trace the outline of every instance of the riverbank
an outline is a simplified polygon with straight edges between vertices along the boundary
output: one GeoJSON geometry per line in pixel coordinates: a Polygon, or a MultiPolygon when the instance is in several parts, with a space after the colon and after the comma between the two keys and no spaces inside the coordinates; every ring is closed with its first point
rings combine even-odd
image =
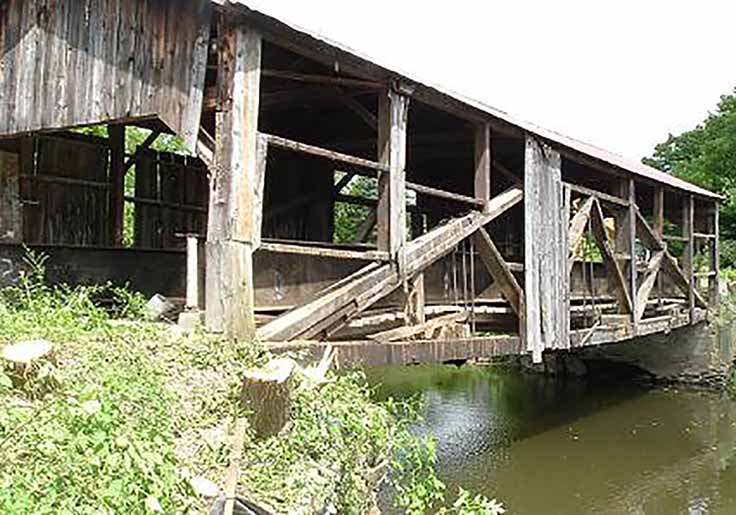
{"type": "MultiPolygon", "coordinates": [[[[406,513],[430,513],[446,499],[444,486],[435,476],[433,447],[429,441],[412,436],[406,428],[413,412],[410,405],[387,400],[376,403],[361,371],[331,373],[316,387],[297,375],[291,388],[288,424],[274,437],[255,439],[251,416],[240,409],[244,374],[269,362],[274,357],[257,343],[232,343],[197,331],[186,333],[175,325],[141,322],[145,298],[111,286],[66,288],[45,285],[42,258],[31,257],[34,271],[15,287],[0,290],[0,350],[21,341],[43,341],[43,355],[23,363],[0,358],[0,513],[207,513],[222,495],[232,455],[236,421],[247,420],[236,493],[273,513],[368,513],[375,505],[377,484],[389,475],[395,483],[395,503],[406,513]]],[[[457,490],[446,498],[451,507],[440,513],[500,513],[497,504],[463,491],[455,503],[457,490]]]]}

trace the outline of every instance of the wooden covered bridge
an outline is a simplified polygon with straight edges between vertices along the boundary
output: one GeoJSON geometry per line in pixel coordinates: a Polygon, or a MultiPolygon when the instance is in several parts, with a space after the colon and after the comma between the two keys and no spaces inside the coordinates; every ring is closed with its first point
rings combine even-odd
{"type": "Polygon", "coordinates": [[[703,322],[718,303],[718,196],[667,174],[528,123],[390,70],[318,35],[288,25],[240,2],[217,0],[1,0],[0,9],[0,282],[12,282],[17,276],[25,246],[48,253],[51,278],[73,282],[126,281],[139,290],[181,299],[189,311],[203,310],[207,328],[237,339],[258,338],[278,346],[330,341],[371,361],[416,361],[531,353],[537,362],[545,351],[610,343],[703,322]],[[156,139],[171,142],[171,135],[179,136],[192,152],[189,156],[150,149],[156,139]],[[133,149],[128,127],[142,128],[148,136],[133,149]],[[78,128],[106,125],[105,137],[78,128]]]}

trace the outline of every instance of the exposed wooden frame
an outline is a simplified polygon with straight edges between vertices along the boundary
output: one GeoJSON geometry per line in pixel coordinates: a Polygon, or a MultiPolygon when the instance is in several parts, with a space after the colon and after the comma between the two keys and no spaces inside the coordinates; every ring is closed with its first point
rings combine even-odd
{"type": "Polygon", "coordinates": [[[351,87],[380,90],[385,86],[381,83],[365,80],[344,77],[308,74],[298,73],[294,72],[269,69],[262,70],[262,77],[275,78],[306,83],[351,87]]]}
{"type": "MultiPolygon", "coordinates": [[[[382,265],[371,263],[354,274],[323,291],[310,303],[297,307],[257,330],[259,339],[270,341],[285,341],[299,338],[310,339],[324,333],[332,334],[360,313],[402,285],[397,267],[392,263],[382,265]]],[[[488,214],[472,213],[436,228],[407,244],[406,253],[407,275],[416,275],[448,253],[470,235],[520,202],[524,194],[518,187],[502,193],[491,201],[491,210],[488,214]]]]}
{"type": "Polygon", "coordinates": [[[414,191],[426,195],[472,206],[476,208],[486,209],[487,201],[472,197],[467,196],[430,187],[407,181],[405,184],[406,189],[414,191]]]}
{"type": "MultiPolygon", "coordinates": [[[[662,271],[668,275],[672,279],[674,284],[689,298],[690,286],[690,282],[685,274],[679,266],[676,259],[666,250],[666,246],[664,242],[658,239],[655,233],[637,209],[637,226],[642,244],[652,252],[665,251],[665,255],[662,261],[662,271]]],[[[697,291],[694,291],[694,295],[696,306],[707,308],[707,303],[697,291]]]]}
{"type": "Polygon", "coordinates": [[[598,199],[596,199],[591,210],[591,227],[593,236],[601,252],[607,272],[608,277],[612,284],[619,302],[619,311],[623,313],[632,313],[633,307],[631,298],[629,295],[625,277],[609,243],[606,233],[604,217],[598,199]]]}
{"type": "Polygon", "coordinates": [[[575,255],[583,241],[586,228],[590,219],[592,209],[595,201],[595,197],[589,197],[584,202],[570,223],[570,227],[568,232],[569,250],[570,256],[568,262],[568,274],[572,272],[575,260],[575,255]]]}
{"type": "Polygon", "coordinates": [[[508,300],[511,307],[518,316],[524,313],[524,294],[522,289],[518,282],[489,235],[486,230],[481,228],[472,237],[479,255],[486,268],[494,281],[498,283],[500,289],[504,297],[508,300]]]}
{"type": "Polygon", "coordinates": [[[389,174],[381,174],[378,181],[377,223],[378,227],[378,248],[389,253],[402,268],[403,257],[399,255],[406,242],[406,211],[405,200],[406,178],[405,170],[406,158],[406,147],[409,98],[389,88],[386,93],[379,96],[378,158],[381,164],[389,170],[389,174]]]}
{"type": "Polygon", "coordinates": [[[666,253],[663,249],[654,254],[650,261],[646,272],[637,292],[636,311],[636,322],[641,321],[646,310],[650,295],[655,285],[666,253]]]}
{"type": "Polygon", "coordinates": [[[491,131],[490,124],[477,124],[475,132],[475,138],[474,155],[475,163],[474,186],[475,199],[478,201],[485,212],[492,195],[492,161],[493,159],[492,152],[491,131]]]}
{"type": "Polygon", "coordinates": [[[260,245],[259,250],[276,253],[305,255],[332,258],[354,260],[385,262],[390,260],[388,253],[377,251],[355,251],[313,246],[297,245],[282,243],[264,242],[260,245]]]}
{"type": "Polygon", "coordinates": [[[224,333],[226,337],[238,340],[252,339],[255,335],[256,324],[254,310],[253,251],[260,241],[261,214],[255,212],[261,208],[258,190],[263,185],[263,177],[259,177],[265,168],[266,139],[259,146],[258,121],[260,93],[262,43],[261,34],[222,15],[220,22],[218,48],[218,111],[215,116],[217,132],[215,158],[216,164],[212,179],[206,249],[206,324],[209,330],[224,333]]]}
{"type": "Polygon", "coordinates": [[[709,229],[715,236],[713,240],[711,259],[711,268],[714,275],[709,281],[710,299],[711,306],[718,306],[720,301],[720,249],[719,206],[719,202],[713,202],[713,209],[711,217],[709,219],[711,225],[709,229]]]}
{"type": "Polygon", "coordinates": [[[291,140],[281,137],[269,134],[264,134],[269,145],[291,151],[303,153],[362,168],[374,170],[378,172],[390,172],[390,167],[386,164],[372,161],[352,156],[338,152],[291,140]]]}
{"type": "Polygon", "coordinates": [[[603,202],[619,207],[628,207],[630,204],[630,199],[625,200],[619,197],[602,192],[582,186],[566,182],[565,181],[565,186],[569,187],[571,191],[575,192],[587,197],[593,197],[603,202]]]}

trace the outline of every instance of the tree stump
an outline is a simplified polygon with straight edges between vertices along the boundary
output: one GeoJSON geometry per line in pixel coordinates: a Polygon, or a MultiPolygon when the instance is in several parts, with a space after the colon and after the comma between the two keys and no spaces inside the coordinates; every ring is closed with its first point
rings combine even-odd
{"type": "Polygon", "coordinates": [[[277,435],[284,428],[290,417],[290,411],[291,377],[297,365],[292,359],[273,359],[263,368],[246,371],[241,394],[242,405],[252,413],[251,422],[256,438],[266,438],[277,435]]]}

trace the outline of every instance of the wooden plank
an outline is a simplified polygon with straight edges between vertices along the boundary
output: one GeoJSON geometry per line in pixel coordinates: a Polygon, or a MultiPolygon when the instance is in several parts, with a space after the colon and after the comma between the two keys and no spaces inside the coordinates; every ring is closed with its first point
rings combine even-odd
{"type": "Polygon", "coordinates": [[[577,251],[582,243],[584,234],[589,221],[594,201],[594,197],[588,197],[577,212],[570,223],[570,227],[568,232],[569,236],[569,253],[568,272],[571,273],[577,251]]]}
{"type": "Polygon", "coordinates": [[[386,164],[372,161],[311,145],[268,134],[263,134],[267,139],[269,145],[283,149],[315,156],[365,169],[374,170],[378,172],[390,172],[390,167],[386,164]]]}
{"type": "MultiPolygon", "coordinates": [[[[293,309],[258,330],[258,338],[265,341],[284,341],[315,336],[313,329],[337,313],[341,313],[340,317],[333,321],[333,331],[402,285],[397,268],[394,264],[379,265],[372,263],[324,291],[311,302],[293,309]],[[345,306],[350,306],[350,310],[345,310],[345,306]]],[[[491,202],[491,211],[487,214],[473,213],[447,223],[408,243],[406,251],[407,273],[411,275],[420,273],[433,263],[453,250],[457,244],[488,223],[501,215],[521,201],[524,192],[515,187],[494,198],[491,202]]]]}
{"type": "Polygon", "coordinates": [[[575,192],[588,197],[593,197],[599,200],[618,207],[628,207],[631,202],[627,199],[625,200],[619,197],[582,186],[566,182],[565,185],[575,192]]]}
{"type": "Polygon", "coordinates": [[[503,295],[509,302],[516,315],[521,314],[524,300],[524,293],[518,282],[485,229],[481,229],[472,236],[477,250],[480,257],[492,278],[498,283],[503,295]]]}
{"type": "Polygon", "coordinates": [[[199,301],[200,297],[199,292],[200,273],[199,260],[199,236],[190,234],[186,236],[187,246],[187,252],[186,257],[187,261],[186,290],[186,307],[191,310],[195,310],[199,309],[199,301]]]}
{"type": "Polygon", "coordinates": [[[640,321],[645,313],[650,294],[656,283],[663,260],[665,256],[665,251],[659,251],[653,255],[650,261],[646,272],[637,293],[636,312],[636,322],[640,321]]]}
{"type": "Polygon", "coordinates": [[[357,243],[362,243],[367,241],[376,225],[377,221],[377,208],[372,208],[369,214],[357,228],[355,237],[354,241],[357,243]]]}
{"type": "Polygon", "coordinates": [[[263,69],[263,75],[264,77],[288,80],[299,82],[338,86],[349,87],[356,87],[366,89],[380,89],[384,87],[382,83],[345,77],[328,76],[322,75],[297,73],[295,72],[269,69],[263,69]]]}
{"type": "Polygon", "coordinates": [[[606,268],[608,277],[619,301],[619,310],[624,313],[632,313],[633,306],[628,291],[626,280],[619,264],[614,255],[608,240],[606,233],[604,217],[597,199],[591,211],[591,227],[594,238],[601,252],[606,268]]]}
{"type": "Polygon", "coordinates": [[[454,313],[437,317],[420,324],[407,326],[374,334],[368,336],[369,339],[384,343],[393,342],[410,339],[410,338],[432,332],[443,327],[466,321],[469,315],[468,311],[459,313],[454,313]]]}
{"type": "Polygon", "coordinates": [[[385,262],[390,260],[388,253],[379,251],[355,251],[309,246],[287,244],[279,243],[265,242],[260,245],[260,250],[268,252],[294,254],[343,259],[370,261],[380,261],[385,262]]]}
{"type": "Polygon", "coordinates": [[[638,321],[636,314],[638,313],[637,298],[637,274],[636,237],[637,239],[636,226],[636,220],[638,209],[636,202],[636,182],[632,179],[627,179],[627,189],[629,203],[628,212],[626,219],[627,226],[626,227],[628,238],[627,246],[629,253],[628,281],[629,293],[632,303],[632,321],[634,334],[636,333],[638,321]]]}
{"type": "Polygon", "coordinates": [[[485,211],[492,196],[492,187],[491,168],[492,158],[491,135],[491,129],[488,123],[477,125],[475,132],[475,165],[474,188],[475,197],[481,204],[485,211]]]}
{"type": "Polygon", "coordinates": [[[219,29],[218,103],[220,110],[216,115],[216,163],[211,190],[206,250],[206,324],[211,331],[224,332],[226,337],[238,340],[249,339],[255,337],[254,294],[252,253],[260,238],[260,216],[254,212],[260,205],[255,190],[262,186],[255,186],[261,180],[264,152],[260,152],[262,162],[259,167],[258,120],[260,91],[262,42],[260,34],[242,25],[231,24],[229,19],[222,18],[219,29]]]}
{"type": "Polygon", "coordinates": [[[471,197],[435,188],[430,187],[407,181],[405,184],[406,189],[430,196],[473,206],[473,207],[486,209],[487,203],[485,200],[481,200],[477,198],[471,197]]]}
{"type": "Polygon", "coordinates": [[[665,205],[665,200],[664,189],[661,187],[656,187],[654,194],[654,205],[653,214],[654,224],[653,229],[655,234],[661,239],[664,234],[664,227],[665,219],[664,215],[665,205]]]}
{"type": "Polygon", "coordinates": [[[124,211],[125,141],[125,125],[109,125],[108,130],[110,145],[110,167],[109,171],[110,193],[109,199],[110,215],[110,228],[111,244],[114,246],[122,246],[123,242],[124,211]]]}
{"type": "Polygon", "coordinates": [[[525,147],[524,187],[525,197],[525,230],[524,234],[525,248],[525,303],[526,343],[534,361],[539,362],[545,349],[568,348],[568,314],[565,308],[565,301],[569,278],[567,273],[569,257],[567,239],[568,221],[565,217],[563,184],[561,178],[561,159],[559,153],[533,137],[527,136],[525,147]]]}

